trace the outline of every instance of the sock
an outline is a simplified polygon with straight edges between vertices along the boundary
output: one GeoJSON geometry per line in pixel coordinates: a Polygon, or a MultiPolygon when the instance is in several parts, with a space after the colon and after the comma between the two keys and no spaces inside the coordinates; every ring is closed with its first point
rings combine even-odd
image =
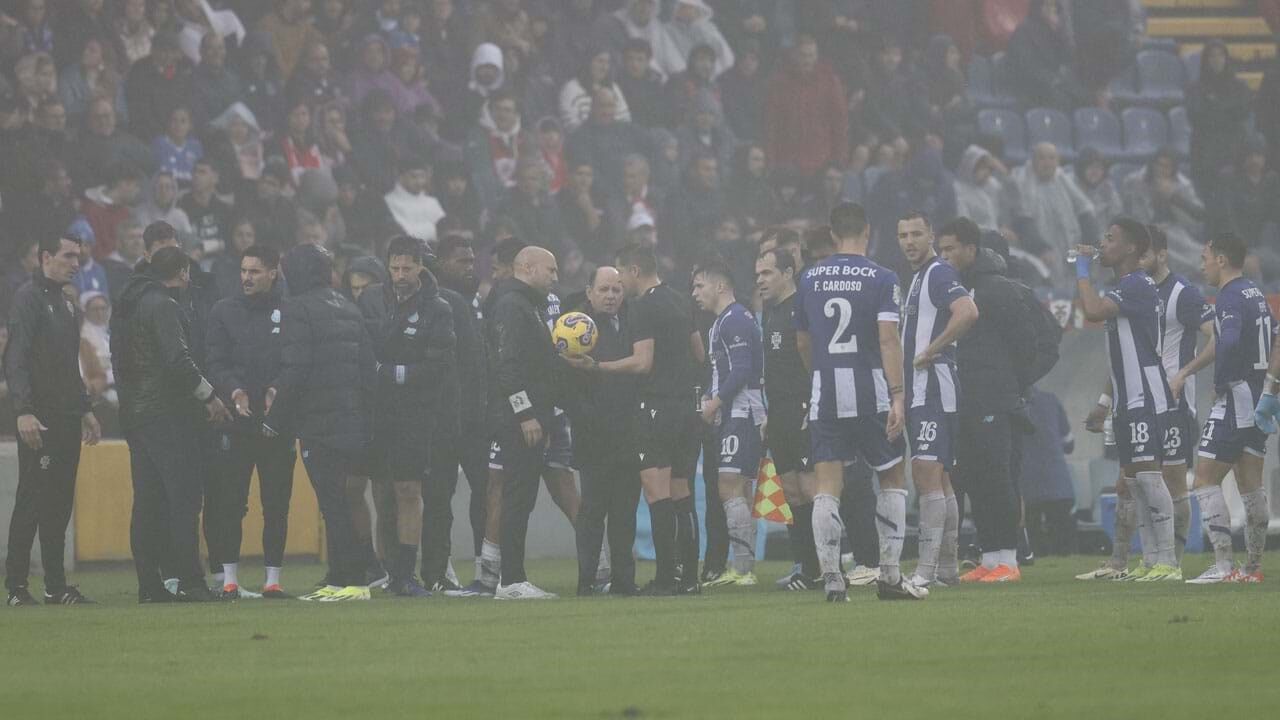
{"type": "Polygon", "coordinates": [[[818,577],[821,572],[818,563],[814,542],[813,519],[813,502],[800,505],[793,505],[793,525],[787,527],[789,531],[794,531],[795,559],[801,566],[801,571],[806,577],[813,578],[818,577]]]}
{"type": "Polygon", "coordinates": [[[484,585],[490,588],[496,588],[500,580],[501,558],[500,545],[485,538],[482,545],[480,564],[480,571],[477,577],[484,585]]]}
{"type": "Polygon", "coordinates": [[[697,582],[699,573],[700,539],[698,519],[694,497],[690,495],[672,503],[678,520],[679,535],[677,549],[680,564],[683,572],[682,581],[687,584],[697,582]]]}
{"type": "Polygon", "coordinates": [[[936,578],[940,553],[946,526],[947,500],[941,491],[920,496],[919,507],[919,562],[915,571],[918,576],[927,581],[932,581],[936,578]]]}
{"type": "Polygon", "coordinates": [[[756,524],[745,497],[734,497],[723,503],[731,547],[733,551],[733,568],[736,572],[744,574],[754,571],[755,556],[756,524]]]}
{"type": "Polygon", "coordinates": [[[483,573],[483,563],[481,554],[477,554],[474,560],[474,573],[473,578],[476,580],[480,580],[483,573]]]}
{"type": "Polygon", "coordinates": [[[998,551],[999,563],[1015,569],[1019,566],[1016,548],[1008,548],[998,551]]]}
{"type": "Polygon", "coordinates": [[[1184,494],[1173,499],[1174,518],[1175,554],[1175,560],[1180,568],[1187,540],[1191,514],[1189,494],[1184,494]]]}
{"type": "Polygon", "coordinates": [[[1155,543],[1154,558],[1157,564],[1173,566],[1176,562],[1175,550],[1174,510],[1172,497],[1161,473],[1156,471],[1137,472],[1137,482],[1143,489],[1149,509],[1149,516],[1151,527],[1151,533],[1155,543]]]}
{"type": "Polygon", "coordinates": [[[994,570],[1000,563],[1001,556],[999,551],[983,551],[981,558],[981,566],[988,570],[994,570]]]}
{"type": "Polygon", "coordinates": [[[392,555],[392,576],[397,579],[405,581],[413,578],[417,558],[418,544],[408,544],[398,543],[395,548],[392,555]]]}
{"type": "Polygon", "coordinates": [[[1263,554],[1266,545],[1267,533],[1269,525],[1269,512],[1267,492],[1266,488],[1262,487],[1257,490],[1241,495],[1245,509],[1245,539],[1247,554],[1245,573],[1260,572],[1263,554]]]}
{"type": "Polygon", "coordinates": [[[271,567],[269,566],[265,568],[266,574],[266,579],[264,584],[267,586],[275,585],[279,585],[281,580],[281,574],[282,568],[278,567],[271,567]]]}
{"type": "Polygon", "coordinates": [[[607,535],[602,540],[602,544],[600,556],[598,562],[596,578],[597,582],[606,582],[610,580],[611,576],[611,553],[607,535]]]}
{"type": "Polygon", "coordinates": [[[658,585],[670,585],[674,583],[675,571],[675,562],[676,518],[671,498],[665,498],[649,504],[650,519],[657,566],[655,581],[658,585]]]}
{"type": "Polygon", "coordinates": [[[1146,488],[1134,478],[1127,478],[1127,484],[1134,499],[1139,534],[1144,565],[1151,568],[1156,562],[1155,556],[1157,544],[1150,519],[1150,510],[1151,506],[1146,494],[1146,488]]]}
{"type": "Polygon", "coordinates": [[[1136,529],[1137,521],[1137,511],[1136,502],[1133,497],[1119,497],[1117,502],[1115,524],[1115,537],[1110,564],[1112,568],[1118,570],[1127,568],[1130,549],[1133,535],[1136,529]]]}
{"type": "Polygon", "coordinates": [[[225,583],[225,572],[219,572],[211,574],[211,582],[213,586],[221,588],[225,583]]]}
{"type": "Polygon", "coordinates": [[[957,498],[954,494],[945,497],[945,516],[944,529],[940,546],[938,559],[937,576],[949,580],[957,579],[959,575],[958,552],[959,508],[957,498]]]}
{"type": "Polygon", "coordinates": [[[814,497],[812,515],[812,525],[815,542],[815,550],[827,591],[842,591],[846,589],[844,577],[840,569],[840,544],[844,529],[840,516],[840,502],[838,498],[828,494],[819,494],[814,497]]]}
{"type": "Polygon", "coordinates": [[[877,497],[876,516],[880,540],[880,580],[895,586],[901,578],[899,565],[905,536],[906,524],[906,503],[907,493],[905,489],[891,489],[883,489],[877,497]]]}
{"type": "Polygon", "coordinates": [[[223,587],[230,585],[236,585],[238,588],[238,563],[222,563],[223,573],[223,579],[221,583],[223,587]]]}
{"type": "Polygon", "coordinates": [[[1202,526],[1212,545],[1218,570],[1225,575],[1233,570],[1231,529],[1229,512],[1220,486],[1210,486],[1201,488],[1195,491],[1201,511],[1202,526]]]}

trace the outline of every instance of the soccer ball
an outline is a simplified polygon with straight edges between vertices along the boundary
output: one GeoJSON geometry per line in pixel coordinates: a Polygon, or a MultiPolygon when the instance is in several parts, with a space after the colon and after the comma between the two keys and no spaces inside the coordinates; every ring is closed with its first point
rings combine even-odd
{"type": "Polygon", "coordinates": [[[552,331],[552,336],[557,352],[570,357],[579,357],[589,354],[595,347],[598,337],[596,325],[588,315],[582,312],[570,312],[562,315],[558,318],[552,331]]]}

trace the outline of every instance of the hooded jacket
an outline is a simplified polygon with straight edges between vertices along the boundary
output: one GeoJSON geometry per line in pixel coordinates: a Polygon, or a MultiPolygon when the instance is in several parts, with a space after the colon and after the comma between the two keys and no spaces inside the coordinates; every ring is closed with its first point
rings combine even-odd
{"type": "Polygon", "coordinates": [[[119,401],[121,427],[127,431],[156,422],[173,422],[175,418],[188,419],[213,395],[213,387],[196,365],[189,346],[188,323],[177,297],[178,291],[166,287],[150,273],[145,261],[130,279],[113,311],[110,323],[111,339],[110,344],[119,401]]]}
{"type": "Polygon", "coordinates": [[[283,300],[282,281],[278,280],[268,292],[250,295],[240,292],[213,305],[208,322],[207,343],[207,360],[209,377],[220,397],[228,407],[234,407],[232,397],[235,390],[244,390],[249,396],[250,407],[256,417],[261,419],[264,409],[264,394],[280,371],[282,304],[283,300]]]}
{"type": "Polygon", "coordinates": [[[373,384],[375,368],[373,350],[359,309],[331,286],[331,263],[326,253],[313,245],[295,246],[281,261],[290,292],[282,307],[281,338],[281,369],[273,384],[278,394],[263,422],[277,432],[297,437],[303,441],[347,453],[361,453],[367,448],[371,430],[373,384]]]}
{"type": "Polygon", "coordinates": [[[62,286],[50,280],[39,270],[14,295],[8,326],[9,337],[4,351],[3,368],[16,415],[33,414],[46,423],[55,418],[80,416],[89,410],[89,399],[81,378],[79,363],[80,333],[80,311],[63,295],[62,286]]]}
{"type": "Polygon", "coordinates": [[[766,96],[763,137],[766,154],[776,169],[793,171],[807,178],[814,176],[830,163],[841,162],[848,155],[849,139],[848,107],[844,85],[828,63],[821,61],[807,76],[792,62],[774,74],[769,82],[766,96]]]}
{"type": "Polygon", "coordinates": [[[370,286],[361,295],[357,304],[365,320],[374,348],[377,375],[374,433],[380,448],[408,444],[425,446],[436,430],[455,437],[458,424],[458,391],[456,356],[456,339],[452,309],[440,295],[437,279],[425,269],[420,276],[421,286],[418,292],[401,303],[390,284],[370,286]]]}
{"type": "Polygon", "coordinates": [[[969,332],[958,341],[956,358],[960,382],[959,412],[966,417],[1011,411],[1021,405],[1019,389],[1010,379],[1015,377],[1013,354],[1013,339],[1035,336],[1035,329],[1027,325],[1029,314],[1019,311],[1023,296],[1015,282],[1006,277],[1007,266],[1003,258],[988,248],[981,248],[973,264],[961,274],[962,284],[970,290],[979,312],[979,318],[969,332]]]}
{"type": "Polygon", "coordinates": [[[492,429],[496,432],[510,431],[526,420],[536,419],[545,429],[551,421],[558,398],[558,380],[562,365],[555,351],[546,320],[547,295],[514,278],[505,278],[491,291],[492,301],[486,314],[486,338],[489,349],[489,415],[492,429]]]}
{"type": "Polygon", "coordinates": [[[974,177],[978,163],[991,156],[989,152],[977,145],[970,145],[963,153],[957,169],[954,186],[957,216],[967,217],[984,230],[999,229],[1001,222],[1000,208],[998,202],[1002,187],[999,181],[992,175],[984,184],[977,184],[974,177]]]}

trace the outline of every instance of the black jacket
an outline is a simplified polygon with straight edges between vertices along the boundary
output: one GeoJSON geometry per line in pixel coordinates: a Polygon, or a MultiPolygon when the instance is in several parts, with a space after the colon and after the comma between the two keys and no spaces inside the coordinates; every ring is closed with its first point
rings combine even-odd
{"type": "Polygon", "coordinates": [[[62,287],[46,278],[39,270],[14,294],[8,326],[8,339],[3,358],[4,373],[16,415],[32,414],[47,421],[52,417],[69,417],[82,415],[89,410],[89,399],[81,378],[79,363],[80,328],[79,309],[62,293],[62,287]]]}
{"type": "Polygon", "coordinates": [[[155,422],[172,422],[176,418],[189,419],[199,411],[199,403],[207,401],[214,391],[193,359],[189,347],[185,315],[177,299],[178,291],[167,288],[143,269],[132,276],[121,295],[110,322],[111,338],[110,344],[119,402],[121,426],[127,430],[155,422]]]}
{"type": "Polygon", "coordinates": [[[470,299],[448,288],[441,287],[440,295],[451,307],[456,340],[455,353],[457,361],[459,392],[459,419],[462,428],[473,428],[484,425],[487,405],[487,350],[483,335],[484,329],[482,320],[479,315],[474,296],[470,299]]]}
{"type": "Polygon", "coordinates": [[[377,362],[374,429],[379,442],[418,443],[434,436],[435,429],[456,437],[458,424],[458,389],[453,312],[448,303],[440,297],[437,280],[425,269],[421,275],[421,290],[403,302],[398,302],[390,285],[369,286],[361,295],[357,304],[366,322],[377,362]]]}
{"type": "Polygon", "coordinates": [[[1035,328],[1027,325],[1029,314],[1019,311],[1023,296],[1013,281],[1005,277],[1006,265],[1003,259],[990,249],[981,249],[974,263],[961,276],[964,286],[970,289],[980,316],[970,331],[957,343],[957,361],[960,383],[959,411],[965,416],[1011,411],[1021,406],[1022,402],[1014,369],[1013,350],[1016,339],[1035,335],[1035,328]]]}
{"type": "Polygon", "coordinates": [[[491,292],[494,299],[486,321],[486,337],[489,347],[489,418],[494,430],[509,428],[529,419],[536,419],[546,428],[553,417],[553,409],[558,401],[558,377],[564,366],[556,354],[545,317],[546,295],[513,277],[501,281],[491,292]]]}
{"type": "Polygon", "coordinates": [[[347,298],[331,288],[331,265],[327,255],[320,249],[310,245],[294,247],[282,262],[290,293],[282,307],[281,338],[281,370],[273,385],[277,390],[276,400],[263,422],[275,431],[339,451],[359,454],[367,449],[371,431],[372,399],[375,361],[371,344],[360,312],[347,298]]]}
{"type": "MultiPolygon", "coordinates": [[[[565,402],[573,424],[574,458],[585,467],[631,461],[635,456],[633,425],[639,390],[638,377],[630,375],[569,370],[571,381],[566,384],[566,394],[574,398],[565,402]]],[[[615,330],[612,317],[594,310],[583,295],[569,297],[567,305],[570,311],[585,312],[595,321],[599,338],[591,357],[600,362],[622,359],[632,354],[633,338],[624,307],[617,316],[619,327],[615,330]]]]}
{"type": "Polygon", "coordinates": [[[233,407],[232,394],[239,388],[247,393],[254,416],[260,419],[264,411],[265,391],[279,374],[281,363],[282,282],[277,281],[269,292],[255,295],[238,294],[219,301],[212,309],[208,322],[207,345],[209,378],[227,407],[233,407]]]}

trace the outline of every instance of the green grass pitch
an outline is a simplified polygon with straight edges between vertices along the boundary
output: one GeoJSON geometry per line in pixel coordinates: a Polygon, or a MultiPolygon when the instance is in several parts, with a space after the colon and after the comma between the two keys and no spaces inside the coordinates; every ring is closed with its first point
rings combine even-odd
{"type": "MultiPolygon", "coordinates": [[[[1071,575],[1095,567],[1098,557],[1038,561],[1019,585],[939,589],[924,603],[878,603],[872,589],[860,589],[847,605],[827,605],[821,594],[775,591],[772,581],[788,569],[784,563],[760,563],[760,587],[711,590],[696,598],[572,598],[575,570],[571,561],[531,562],[531,579],[567,596],[559,601],[506,603],[486,600],[396,600],[377,593],[373,602],[330,605],[253,601],[213,605],[138,607],[129,570],[79,572],[74,580],[103,604],[93,607],[0,608],[0,713],[4,718],[257,718],[879,718],[994,719],[1280,717],[1280,585],[1206,587],[1075,581],[1071,575]]],[[[320,566],[294,564],[286,569],[286,587],[301,592],[322,573],[320,566]]],[[[1187,572],[1199,573],[1209,560],[1205,555],[1187,557],[1187,572]]],[[[258,569],[243,572],[248,582],[260,582],[258,569]]],[[[641,563],[640,578],[648,580],[653,564],[641,563]]],[[[1280,570],[1280,553],[1269,564],[1280,570]]]]}

